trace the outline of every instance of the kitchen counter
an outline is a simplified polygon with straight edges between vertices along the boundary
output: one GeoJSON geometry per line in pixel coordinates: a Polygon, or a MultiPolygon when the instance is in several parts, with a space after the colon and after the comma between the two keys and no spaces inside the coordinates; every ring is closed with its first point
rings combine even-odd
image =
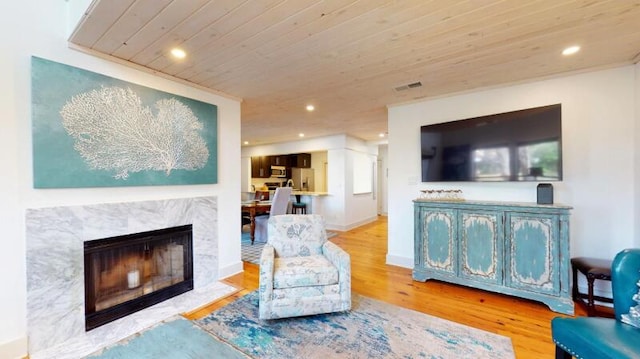
{"type": "MultiPolygon", "coordinates": [[[[327,192],[305,191],[293,190],[291,194],[292,198],[292,201],[299,202],[307,204],[307,213],[324,214],[324,202],[329,199],[324,199],[331,195],[327,192]]],[[[241,192],[242,196],[242,201],[253,201],[255,196],[255,192],[248,191],[246,192],[241,192]]]]}
{"type": "Polygon", "coordinates": [[[295,202],[304,203],[306,204],[306,214],[323,214],[323,211],[325,199],[330,195],[326,192],[304,191],[294,190],[292,193],[292,197],[295,197],[295,202]]]}
{"type": "MultiPolygon", "coordinates": [[[[316,197],[329,196],[328,192],[303,191],[294,190],[293,190],[291,194],[293,196],[309,196],[316,197]]],[[[255,192],[249,191],[245,191],[247,192],[241,192],[241,197],[242,201],[251,201],[253,200],[255,196],[255,192]]],[[[269,191],[272,192],[270,198],[273,198],[271,197],[275,191],[274,191],[269,191]]]]}
{"type": "Polygon", "coordinates": [[[292,190],[292,195],[309,196],[328,196],[329,194],[328,192],[324,192],[304,191],[300,191],[294,190],[293,192],[292,190]]]}

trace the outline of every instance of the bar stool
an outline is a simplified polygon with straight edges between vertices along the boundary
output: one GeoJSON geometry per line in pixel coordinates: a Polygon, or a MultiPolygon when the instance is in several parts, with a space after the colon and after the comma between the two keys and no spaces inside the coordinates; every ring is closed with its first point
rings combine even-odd
{"type": "Polygon", "coordinates": [[[306,203],[297,202],[293,202],[295,203],[292,203],[292,213],[295,214],[307,214],[306,203]]]}
{"type": "Polygon", "coordinates": [[[583,257],[571,258],[571,263],[573,278],[572,296],[574,301],[579,301],[586,305],[587,312],[588,316],[599,316],[596,310],[594,302],[596,300],[607,303],[613,303],[613,299],[594,295],[593,290],[594,283],[596,279],[599,280],[611,281],[611,260],[583,257]],[[585,276],[588,284],[588,293],[580,293],[578,290],[578,278],[577,273],[579,270],[585,276]],[[585,303],[584,299],[588,300],[585,303]]]}

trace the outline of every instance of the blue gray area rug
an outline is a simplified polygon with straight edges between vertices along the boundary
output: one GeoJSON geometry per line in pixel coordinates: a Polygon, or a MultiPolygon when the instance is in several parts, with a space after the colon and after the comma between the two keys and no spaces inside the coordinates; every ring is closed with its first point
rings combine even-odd
{"type": "Polygon", "coordinates": [[[213,358],[236,359],[245,359],[250,358],[226,343],[215,338],[192,322],[178,315],[159,324],[88,356],[85,358],[98,359],[154,359],[163,358],[180,359],[213,358]]]}
{"type": "Polygon", "coordinates": [[[256,291],[194,322],[213,335],[253,358],[324,358],[509,358],[515,358],[510,338],[491,333],[378,301],[354,293],[352,310],[348,312],[276,320],[262,321],[258,319],[258,296],[256,291]]]}
{"type": "MultiPolygon", "coordinates": [[[[250,262],[255,264],[259,264],[259,260],[262,250],[264,246],[264,242],[254,242],[254,244],[251,244],[249,232],[242,232],[241,239],[241,260],[246,262],[250,262]]],[[[327,231],[327,237],[330,238],[335,236],[338,234],[335,232],[327,231]]]]}

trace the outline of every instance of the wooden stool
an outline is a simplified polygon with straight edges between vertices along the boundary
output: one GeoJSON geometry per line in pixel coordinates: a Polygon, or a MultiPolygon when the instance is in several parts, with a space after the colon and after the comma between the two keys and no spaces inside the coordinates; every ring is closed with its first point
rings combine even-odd
{"type": "Polygon", "coordinates": [[[295,203],[292,203],[292,213],[294,214],[298,214],[298,213],[302,214],[306,214],[307,212],[306,207],[306,203],[297,202],[293,202],[295,203]]]}
{"type": "Polygon", "coordinates": [[[571,258],[571,263],[573,278],[572,296],[574,301],[579,301],[586,305],[587,312],[588,316],[599,316],[596,310],[594,302],[595,300],[607,303],[613,303],[613,299],[594,295],[593,290],[594,282],[596,279],[600,280],[611,281],[611,260],[583,257],[571,258]],[[588,284],[588,293],[580,293],[578,290],[578,278],[577,273],[579,270],[585,276],[588,284]],[[588,300],[585,303],[584,299],[588,300]]]}

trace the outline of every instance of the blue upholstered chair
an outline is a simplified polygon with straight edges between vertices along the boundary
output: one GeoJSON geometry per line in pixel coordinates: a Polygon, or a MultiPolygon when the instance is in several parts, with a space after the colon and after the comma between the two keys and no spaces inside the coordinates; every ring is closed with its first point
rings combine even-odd
{"type": "Polygon", "coordinates": [[[259,319],[273,319],[345,311],[351,309],[351,282],[350,255],[333,243],[328,241],[323,216],[313,215],[286,215],[272,216],[268,222],[268,240],[264,247],[260,260],[259,289],[259,319]]]}
{"type": "Polygon", "coordinates": [[[612,262],[612,285],[615,315],[615,319],[594,317],[578,317],[574,318],[556,317],[551,322],[553,340],[556,345],[556,359],[573,357],[586,359],[627,358],[640,358],[640,329],[621,322],[621,316],[627,314],[630,308],[638,304],[632,299],[639,289],[637,284],[640,279],[640,249],[626,249],[618,254],[612,262]]]}

